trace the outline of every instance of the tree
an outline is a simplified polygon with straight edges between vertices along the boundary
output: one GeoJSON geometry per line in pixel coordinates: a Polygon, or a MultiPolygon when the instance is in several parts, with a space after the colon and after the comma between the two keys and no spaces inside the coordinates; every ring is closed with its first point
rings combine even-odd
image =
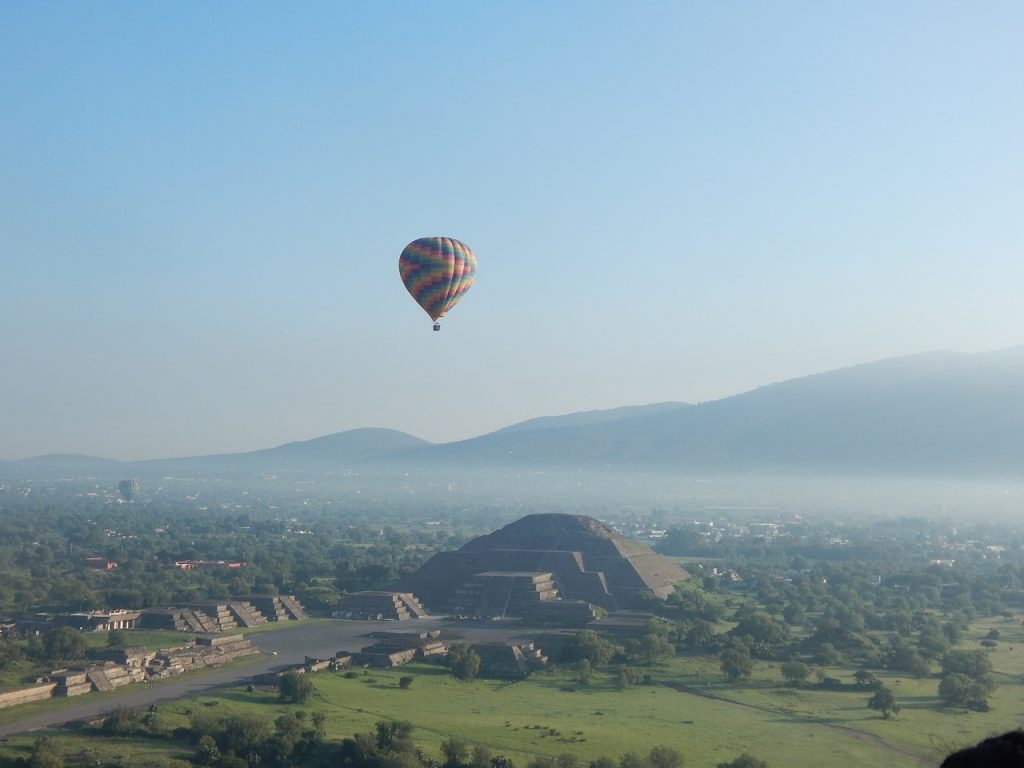
{"type": "Polygon", "coordinates": [[[458,643],[450,646],[447,662],[454,676],[459,680],[468,681],[474,680],[479,671],[481,660],[479,655],[466,644],[458,643]]]}
{"type": "Polygon", "coordinates": [[[732,761],[717,764],[717,768],[768,768],[768,763],[763,760],[746,753],[744,753],[732,761]]]}
{"type": "Polygon", "coordinates": [[[473,747],[470,759],[470,765],[474,768],[492,768],[493,753],[487,746],[477,744],[473,747]]]}
{"type": "Polygon", "coordinates": [[[28,764],[29,768],[61,768],[64,764],[64,754],[57,740],[42,735],[34,741],[28,764]]]}
{"type": "Polygon", "coordinates": [[[579,661],[577,669],[578,673],[577,680],[582,685],[589,685],[592,680],[592,665],[588,659],[584,658],[579,661]]]}
{"type": "Polygon", "coordinates": [[[991,660],[985,651],[950,651],[942,657],[942,669],[945,674],[960,673],[970,678],[975,679],[987,674],[992,670],[991,660]]]}
{"type": "Polygon", "coordinates": [[[797,661],[784,662],[780,667],[780,671],[783,677],[791,687],[798,687],[806,680],[810,673],[810,668],[807,664],[797,661]]]}
{"type": "Polygon", "coordinates": [[[282,701],[286,701],[297,704],[304,704],[310,699],[314,691],[314,684],[308,675],[295,670],[289,670],[280,676],[278,681],[279,697],[282,701]]]}
{"type": "Polygon", "coordinates": [[[675,656],[676,649],[667,632],[660,632],[658,633],[648,633],[640,640],[639,656],[650,664],[660,658],[675,656]]]}
{"type": "Polygon", "coordinates": [[[199,764],[211,766],[218,764],[221,758],[221,754],[215,739],[209,734],[203,734],[198,741],[196,759],[199,764]]]}
{"type": "Polygon", "coordinates": [[[653,619],[648,621],[643,635],[638,639],[627,640],[625,644],[625,652],[628,657],[648,663],[653,663],[657,658],[675,655],[675,647],[670,638],[670,626],[665,620],[653,619]]]}
{"type": "Polygon", "coordinates": [[[930,671],[929,665],[914,648],[901,638],[893,638],[888,655],[887,665],[891,669],[906,672],[916,677],[920,678],[928,675],[930,671]]]}
{"type": "Polygon", "coordinates": [[[24,657],[24,653],[22,648],[19,644],[0,638],[0,671],[8,668],[24,657]]]}
{"type": "Polygon", "coordinates": [[[698,619],[686,634],[686,642],[690,645],[705,645],[711,643],[715,636],[713,627],[710,623],[698,619]]]}
{"type": "Polygon", "coordinates": [[[901,708],[897,702],[894,693],[888,687],[881,685],[867,702],[867,707],[875,711],[881,712],[884,719],[889,719],[894,715],[898,714],[901,708]]]}
{"type": "Polygon", "coordinates": [[[830,666],[838,664],[842,660],[842,656],[832,643],[824,642],[817,647],[814,656],[814,660],[819,664],[830,666]]]}
{"type": "Polygon", "coordinates": [[[410,752],[414,749],[411,735],[414,727],[409,721],[378,721],[376,725],[376,747],[382,751],[399,752],[410,752]]]}
{"type": "Polygon", "coordinates": [[[942,631],[947,640],[950,645],[955,645],[960,642],[962,634],[960,626],[956,623],[952,621],[942,624],[942,631]]]}
{"type": "Polygon", "coordinates": [[[775,645],[787,639],[788,635],[788,628],[763,612],[755,612],[740,620],[736,627],[729,631],[735,637],[751,637],[755,642],[770,645],[775,645]]]}
{"type": "Polygon", "coordinates": [[[960,704],[967,700],[971,694],[973,687],[973,683],[969,677],[962,673],[953,673],[946,676],[940,683],[938,687],[938,696],[949,705],[955,705],[960,704]]]}
{"type": "Polygon", "coordinates": [[[130,735],[140,730],[142,716],[140,711],[136,708],[118,707],[102,720],[101,730],[105,735],[124,736],[130,735]]]}
{"type": "Polygon", "coordinates": [[[672,748],[663,746],[655,746],[650,750],[647,761],[650,768],[681,768],[684,759],[678,751],[672,748]]]}
{"type": "Polygon", "coordinates": [[[788,603],[783,610],[783,619],[787,624],[797,626],[804,624],[806,620],[806,616],[803,608],[797,603],[788,603]]]}
{"type": "Polygon", "coordinates": [[[71,627],[64,626],[53,630],[47,633],[43,640],[43,650],[47,660],[60,661],[74,660],[84,657],[88,649],[88,644],[81,632],[71,627]]]}
{"type": "MultiPolygon", "coordinates": [[[[221,731],[217,739],[223,753],[228,752],[241,756],[260,753],[272,734],[270,723],[262,718],[245,715],[234,715],[228,717],[221,725],[221,731]]],[[[222,762],[224,757],[222,753],[222,762]]]]}
{"type": "Polygon", "coordinates": [[[408,689],[412,684],[414,680],[414,676],[410,676],[401,676],[399,679],[399,684],[400,688],[404,689],[408,689]]]}
{"type": "Polygon", "coordinates": [[[955,672],[944,677],[938,687],[938,695],[948,706],[964,706],[979,711],[988,711],[988,704],[987,697],[994,691],[996,686],[993,680],[986,674],[975,680],[963,673],[955,672]]]}
{"type": "Polygon", "coordinates": [[[719,657],[721,670],[729,682],[736,682],[743,678],[751,676],[752,670],[752,661],[747,647],[741,642],[734,642],[731,646],[722,651],[719,657]]]}
{"type": "Polygon", "coordinates": [[[459,768],[465,760],[468,753],[468,745],[463,741],[454,737],[450,737],[441,743],[441,752],[444,759],[444,764],[445,768],[459,768]]]}
{"type": "Polygon", "coordinates": [[[918,649],[920,654],[927,658],[934,659],[939,658],[945,654],[948,650],[948,642],[940,627],[934,626],[923,629],[918,638],[918,649]]]}
{"type": "Polygon", "coordinates": [[[855,672],[854,677],[855,682],[858,687],[866,689],[876,689],[880,684],[879,680],[871,673],[868,670],[862,669],[855,672]]]}
{"type": "Polygon", "coordinates": [[[112,649],[123,649],[127,647],[129,643],[129,639],[127,631],[121,630],[114,630],[109,632],[106,642],[106,647],[112,649]]]}
{"type": "Polygon", "coordinates": [[[313,713],[311,718],[315,733],[320,740],[324,739],[326,728],[326,723],[327,717],[325,712],[321,711],[317,711],[313,713]]]}
{"type": "Polygon", "coordinates": [[[601,667],[607,665],[617,650],[605,634],[590,630],[584,630],[575,634],[565,645],[562,655],[563,660],[567,662],[578,662],[583,659],[587,659],[593,667],[601,667]]]}
{"type": "Polygon", "coordinates": [[[625,666],[620,666],[616,672],[616,686],[621,690],[641,682],[642,676],[638,670],[625,666]]]}

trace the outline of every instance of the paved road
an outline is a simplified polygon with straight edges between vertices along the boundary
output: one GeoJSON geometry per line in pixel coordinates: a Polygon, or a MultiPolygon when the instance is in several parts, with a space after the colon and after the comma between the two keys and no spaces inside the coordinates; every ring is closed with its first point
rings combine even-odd
{"type": "Polygon", "coordinates": [[[216,688],[246,682],[254,675],[302,663],[306,656],[329,659],[339,650],[357,650],[373,641],[369,633],[384,631],[425,631],[441,629],[444,640],[478,642],[534,638],[538,632],[525,630],[512,621],[477,623],[454,623],[443,619],[427,618],[406,622],[373,622],[336,620],[327,622],[297,622],[281,629],[248,635],[249,639],[263,652],[251,662],[222,669],[193,673],[149,684],[135,684],[121,689],[118,695],[87,694],[73,700],[73,704],[65,708],[29,715],[17,721],[0,726],[0,737],[61,725],[68,722],[94,719],[119,707],[147,707],[151,704],[202,694],[216,688]]]}

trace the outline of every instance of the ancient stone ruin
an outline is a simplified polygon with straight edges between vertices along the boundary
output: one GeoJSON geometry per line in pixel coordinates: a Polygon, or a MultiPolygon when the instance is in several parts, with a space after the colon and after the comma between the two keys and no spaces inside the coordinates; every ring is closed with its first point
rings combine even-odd
{"type": "Polygon", "coordinates": [[[476,643],[471,648],[480,656],[481,662],[479,675],[483,677],[517,680],[524,679],[532,672],[547,666],[548,658],[532,640],[524,642],[504,642],[476,643]]]}
{"type": "Polygon", "coordinates": [[[690,578],[682,568],[638,541],[628,539],[601,522],[589,517],[559,514],[535,514],[523,518],[495,532],[474,539],[455,552],[438,553],[413,574],[402,579],[394,589],[414,593],[430,611],[477,617],[519,616],[542,622],[583,624],[593,618],[591,605],[614,611],[639,605],[645,597],[665,598],[672,590],[674,582],[690,578]]]}
{"type": "Polygon", "coordinates": [[[415,618],[423,618],[427,615],[419,601],[411,594],[407,593],[380,591],[360,591],[346,594],[342,597],[332,615],[338,618],[370,620],[405,620],[415,618]]]}

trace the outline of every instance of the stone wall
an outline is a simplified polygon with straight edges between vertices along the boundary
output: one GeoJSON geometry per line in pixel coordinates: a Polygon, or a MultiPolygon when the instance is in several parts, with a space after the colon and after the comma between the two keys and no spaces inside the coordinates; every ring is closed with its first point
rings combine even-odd
{"type": "Polygon", "coordinates": [[[41,685],[37,685],[30,687],[7,692],[0,694],[0,708],[8,707],[44,699],[51,698],[57,685],[56,683],[46,683],[41,685]]]}

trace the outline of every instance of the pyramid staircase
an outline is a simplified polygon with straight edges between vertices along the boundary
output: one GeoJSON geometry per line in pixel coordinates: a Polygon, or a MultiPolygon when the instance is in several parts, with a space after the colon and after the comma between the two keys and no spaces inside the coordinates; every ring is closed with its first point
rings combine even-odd
{"type": "Polygon", "coordinates": [[[254,627],[267,622],[266,619],[249,601],[230,601],[227,606],[232,615],[237,626],[247,628],[254,627]]]}
{"type": "Polygon", "coordinates": [[[244,600],[252,604],[257,611],[268,621],[275,622],[279,621],[300,620],[307,618],[307,614],[297,600],[290,596],[266,595],[253,595],[245,597],[244,600]]]}
{"type": "Polygon", "coordinates": [[[301,621],[309,618],[304,609],[294,597],[289,595],[282,595],[279,600],[290,616],[291,620],[301,621]]]}

